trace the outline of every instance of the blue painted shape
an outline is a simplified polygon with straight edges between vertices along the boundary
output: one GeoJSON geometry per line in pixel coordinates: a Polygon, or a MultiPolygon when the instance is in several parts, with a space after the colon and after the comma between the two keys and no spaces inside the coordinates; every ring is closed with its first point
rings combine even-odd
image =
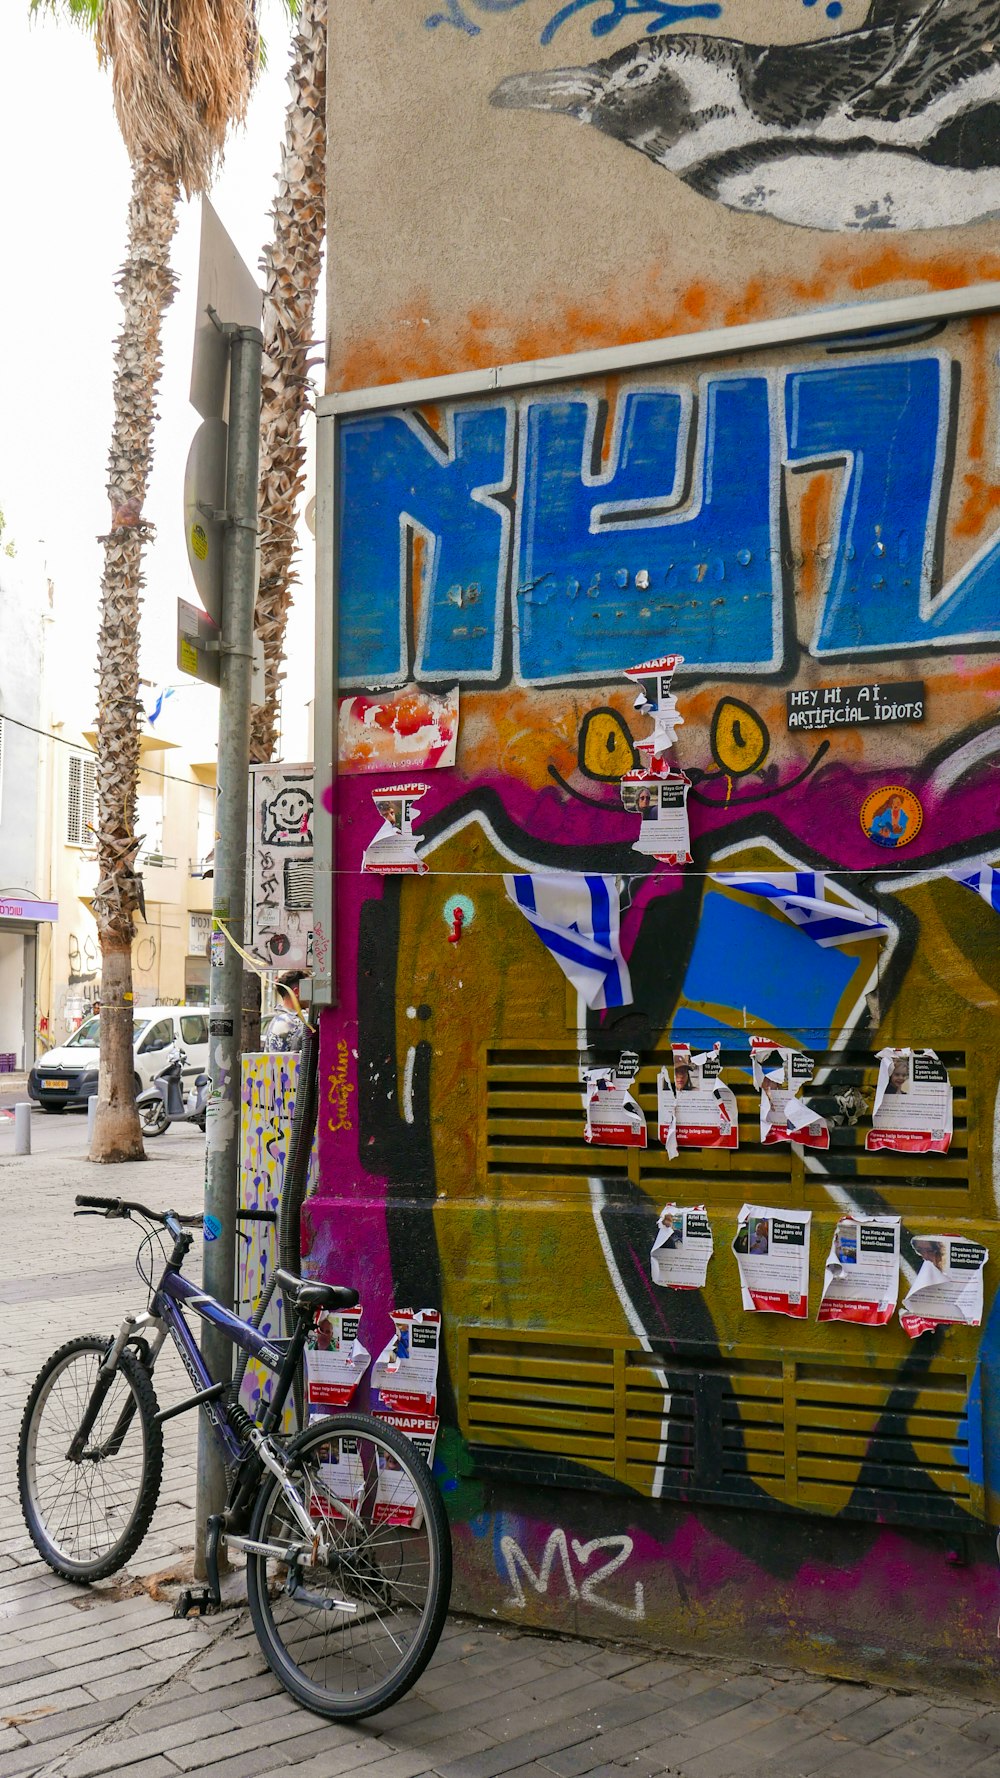
{"type": "Polygon", "coordinates": [[[422,532],[425,539],[422,631],[417,672],[423,680],[481,678],[495,675],[499,663],[508,515],[489,495],[509,481],[508,413],[505,404],[459,408],[449,416],[448,448],[415,419],[394,413],[350,419],[341,427],[340,572],[340,672],[344,684],[401,683],[409,677],[407,533],[422,532]]]}
{"type": "Polygon", "coordinates": [[[988,1310],[981,1334],[978,1358],[966,1407],[966,1419],[959,1429],[959,1437],[968,1437],[970,1476],[973,1481],[984,1485],[993,1492],[1000,1490],[1000,1290],[988,1310]]]}
{"type": "MultiPolygon", "coordinates": [[[[608,8],[590,22],[591,35],[596,38],[608,35],[629,17],[647,15],[646,33],[654,33],[677,24],[699,19],[718,19],[722,13],[722,5],[716,0],[707,0],[703,3],[674,4],[669,0],[568,0],[553,16],[541,33],[540,42],[544,46],[550,43],[561,25],[577,14],[596,4],[608,8]]],[[[479,4],[488,5],[491,0],[478,0],[479,4]]]]}
{"type": "MultiPolygon", "coordinates": [[[[711,891],[705,895],[698,930],[683,988],[684,1001],[732,1008],[741,1016],[744,1008],[751,1017],[807,1045],[830,1037],[839,1005],[857,967],[856,962],[833,949],[821,949],[791,925],[711,891]]],[[[696,1024],[700,1018],[689,1006],[688,1017],[696,1024]]]]}
{"type": "Polygon", "coordinates": [[[776,492],[768,381],[761,376],[710,379],[704,385],[695,494],[689,513],[669,512],[683,493],[684,404],[676,391],[646,390],[626,396],[606,472],[592,472],[597,409],[583,397],[527,403],[521,495],[516,648],[521,678],[528,684],[600,676],[626,668],[650,654],[681,652],[688,668],[770,666],[780,659],[780,602],[770,546],[776,532],[776,492]]]}
{"type": "Polygon", "coordinates": [[[821,656],[1000,638],[1000,539],[996,539],[931,603],[931,577],[949,417],[952,365],[935,354],[805,370],[791,374],[786,383],[788,461],[795,464],[847,461],[833,564],[814,652],[821,656]]]}

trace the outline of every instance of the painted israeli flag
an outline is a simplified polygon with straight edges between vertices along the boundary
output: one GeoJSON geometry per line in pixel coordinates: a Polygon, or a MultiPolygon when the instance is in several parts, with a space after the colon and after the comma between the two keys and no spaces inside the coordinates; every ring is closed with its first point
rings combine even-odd
{"type": "Polygon", "coordinates": [[[620,892],[618,879],[613,876],[562,873],[505,875],[505,890],[590,1008],[603,1009],[633,1004],[629,970],[620,950],[620,892]]]}
{"type": "Polygon", "coordinates": [[[964,885],[980,896],[994,911],[1000,913],[1000,867],[986,866],[967,874],[960,869],[946,873],[955,880],[964,885]]]}
{"type": "Polygon", "coordinates": [[[822,947],[839,946],[864,938],[887,936],[889,928],[872,913],[825,899],[825,876],[820,872],[776,872],[764,876],[749,872],[712,872],[713,881],[768,899],[809,937],[822,947]]]}

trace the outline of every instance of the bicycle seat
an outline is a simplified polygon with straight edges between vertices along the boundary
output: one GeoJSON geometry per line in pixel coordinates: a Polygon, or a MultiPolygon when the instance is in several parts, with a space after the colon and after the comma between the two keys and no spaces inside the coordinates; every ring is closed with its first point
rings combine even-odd
{"type": "Polygon", "coordinates": [[[275,1268],[274,1277],[285,1294],[294,1304],[296,1308],[314,1310],[321,1309],[333,1311],[345,1310],[355,1307],[359,1301],[359,1293],[351,1287],[326,1284],[312,1280],[304,1280],[281,1268],[275,1268]]]}

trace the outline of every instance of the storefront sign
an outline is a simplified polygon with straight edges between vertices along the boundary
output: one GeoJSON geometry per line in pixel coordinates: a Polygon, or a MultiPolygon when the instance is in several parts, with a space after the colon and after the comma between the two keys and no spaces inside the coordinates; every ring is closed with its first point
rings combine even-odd
{"type": "Polygon", "coordinates": [[[0,899],[0,920],[7,919],[21,921],[47,922],[54,923],[58,918],[58,904],[30,899],[21,900],[13,899],[0,899]]]}
{"type": "Polygon", "coordinates": [[[836,726],[882,725],[903,722],[919,722],[924,720],[926,705],[924,682],[838,686],[799,689],[786,692],[788,729],[824,729],[836,726]]]}

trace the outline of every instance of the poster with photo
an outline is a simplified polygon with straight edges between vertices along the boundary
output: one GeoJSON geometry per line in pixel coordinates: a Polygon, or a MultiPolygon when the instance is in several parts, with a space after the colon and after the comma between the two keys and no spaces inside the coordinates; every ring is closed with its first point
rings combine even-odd
{"type": "Polygon", "coordinates": [[[867,1132],[865,1145],[868,1152],[884,1150],[903,1154],[948,1153],[953,1133],[953,1094],[947,1070],[934,1051],[929,1049],[887,1048],[878,1052],[879,1072],[873,1110],[872,1128],[867,1132]]]}
{"type": "MultiPolygon", "coordinates": [[[[379,1452],[377,1456],[378,1477],[373,1517],[374,1523],[418,1530],[423,1522],[423,1514],[418,1497],[408,1477],[391,1454],[379,1452]]],[[[375,1418],[395,1427],[404,1434],[425,1462],[428,1469],[432,1469],[439,1423],[437,1418],[398,1413],[378,1412],[375,1418]]]]}
{"type": "Polygon", "coordinates": [[[639,831],[632,843],[634,851],[671,865],[692,863],[687,806],[690,781],[683,772],[673,767],[656,769],[644,766],[626,773],[619,784],[624,811],[639,817],[639,831]]]}
{"type": "Polygon", "coordinates": [[[363,1496],[365,1485],[363,1462],[359,1441],[356,1437],[344,1436],[321,1446],[319,1450],[319,1480],[323,1488],[337,1499],[332,1501],[318,1487],[311,1490],[308,1504],[310,1516],[314,1518],[333,1519],[344,1517],[335,1501],[356,1510],[363,1496]]]}
{"type": "Polygon", "coordinates": [[[327,1414],[332,1408],[347,1406],[369,1365],[370,1354],[358,1338],[362,1309],[322,1314],[310,1335],[306,1348],[307,1400],[310,1414],[327,1414]]]}
{"type": "Polygon", "coordinates": [[[984,1300],[983,1274],[990,1253],[980,1243],[956,1236],[919,1235],[912,1238],[912,1245],[920,1264],[920,1269],[903,1302],[900,1312],[900,1323],[911,1339],[941,1326],[953,1324],[975,1327],[981,1326],[984,1300]]]}
{"type": "Polygon", "coordinates": [[[436,1389],[440,1347],[441,1315],[436,1309],[404,1309],[392,1311],[393,1336],[381,1352],[371,1372],[372,1411],[399,1412],[430,1417],[437,1413],[436,1389]]]}
{"type": "Polygon", "coordinates": [[[657,1232],[650,1254],[651,1276],[655,1284],[676,1289],[698,1289],[705,1287],[708,1265],[714,1250],[713,1235],[705,1204],[685,1208],[668,1203],[658,1218],[657,1232]]]}
{"type": "Polygon", "coordinates": [[[680,1149],[737,1149],[739,1143],[737,1102],[733,1091],[721,1081],[721,1045],[717,1043],[708,1051],[693,1054],[688,1044],[672,1044],[672,1078],[666,1066],[660,1069],[657,1085],[659,1138],[673,1159],[680,1149]]]}
{"type": "Polygon", "coordinates": [[[811,1212],[744,1204],[739,1214],[737,1234],[733,1246],[740,1275],[743,1307],[746,1311],[782,1314],[792,1318],[805,1319],[808,1315],[809,1268],[811,1212]]]}
{"type": "Polygon", "coordinates": [[[812,1080],[815,1069],[813,1058],[802,1052],[780,1044],[769,1038],[755,1036],[750,1039],[753,1082],[760,1095],[760,1140],[765,1146],[787,1141],[805,1148],[825,1150],[831,1145],[829,1127],[821,1115],[802,1102],[799,1096],[801,1089],[812,1080]]]}
{"type": "Polygon", "coordinates": [[[845,1321],[868,1326],[885,1326],[894,1316],[898,1296],[901,1219],[897,1216],[880,1217],[851,1213],[839,1221],[834,1232],[825,1270],[823,1293],[818,1315],[818,1321],[845,1321]]]}
{"type": "Polygon", "coordinates": [[[596,1146],[645,1148],[647,1144],[646,1116],[630,1090],[639,1071],[639,1058],[636,1052],[624,1051],[616,1064],[584,1064],[581,1068],[582,1100],[586,1116],[584,1136],[587,1143],[596,1146]]]}
{"type": "Polygon", "coordinates": [[[362,860],[363,872],[384,875],[411,874],[425,874],[429,867],[417,852],[418,840],[413,834],[412,825],[420,798],[426,793],[427,786],[418,782],[379,789],[371,794],[382,824],[365,849],[362,860]]]}

